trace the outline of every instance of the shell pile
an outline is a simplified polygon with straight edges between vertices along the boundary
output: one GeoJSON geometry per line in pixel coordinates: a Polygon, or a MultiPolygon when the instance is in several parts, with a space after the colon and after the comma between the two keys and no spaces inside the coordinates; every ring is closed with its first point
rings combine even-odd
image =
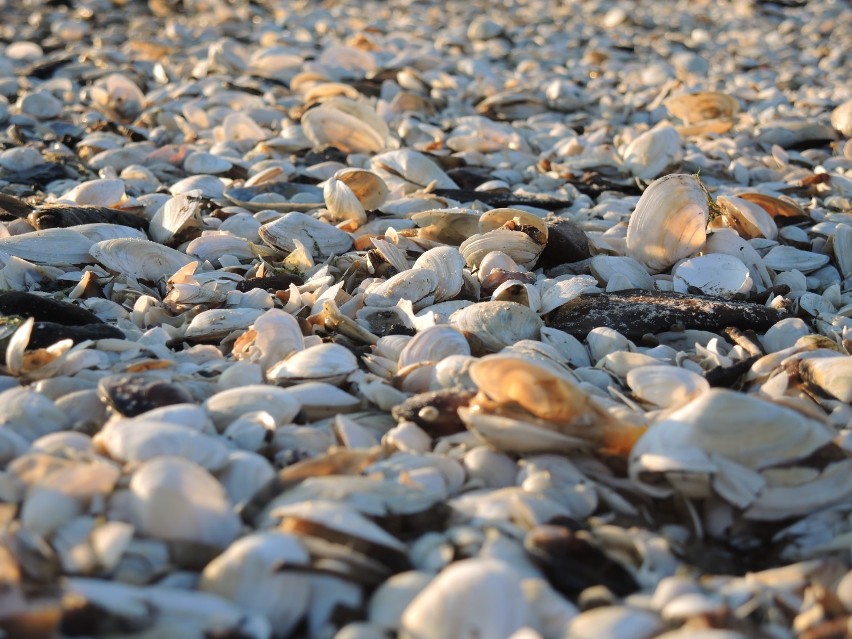
{"type": "Polygon", "coordinates": [[[475,2],[177,0],[4,3],[0,78],[0,636],[16,639],[66,638],[583,639],[842,637],[852,629],[852,48],[852,11],[831,0],[621,2],[602,0],[475,2]]]}

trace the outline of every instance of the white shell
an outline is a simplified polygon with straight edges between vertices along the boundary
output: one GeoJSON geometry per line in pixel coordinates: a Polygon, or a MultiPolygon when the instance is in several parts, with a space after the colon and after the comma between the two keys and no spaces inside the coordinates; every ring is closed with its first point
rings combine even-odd
{"type": "Polygon", "coordinates": [[[833,127],[847,137],[852,137],[852,100],[851,98],[834,109],[831,115],[831,123],[833,127]]]}
{"type": "Polygon", "coordinates": [[[172,197],[156,212],[150,222],[148,232],[151,239],[162,244],[172,244],[179,234],[192,230],[200,230],[202,224],[201,213],[203,202],[199,199],[191,197],[187,194],[180,194],[172,197]]]}
{"type": "Polygon", "coordinates": [[[318,107],[308,110],[302,117],[301,122],[304,133],[315,147],[332,145],[348,153],[376,153],[384,149],[388,142],[389,132],[386,124],[367,103],[343,97],[329,99],[318,107]]]}
{"type": "Polygon", "coordinates": [[[299,240],[310,252],[316,258],[326,258],[334,254],[340,254],[346,252],[352,245],[352,239],[348,234],[331,225],[299,212],[290,212],[278,219],[262,226],[259,230],[260,237],[269,245],[290,252],[296,250],[297,246],[293,240],[299,240]]]}
{"type": "Polygon", "coordinates": [[[422,268],[434,271],[438,276],[439,280],[435,292],[435,302],[441,302],[455,298],[460,292],[464,282],[463,272],[465,261],[458,248],[449,246],[439,246],[426,251],[414,262],[412,269],[418,269],[422,268]]]}
{"type": "Polygon", "coordinates": [[[487,351],[494,352],[523,339],[539,339],[543,321],[528,307],[517,303],[495,301],[497,302],[482,302],[462,309],[453,313],[449,322],[470,339],[474,340],[478,346],[487,351]]]}
{"type": "Polygon", "coordinates": [[[449,637],[480,637],[507,638],[524,625],[527,608],[520,585],[519,576],[505,563],[492,559],[476,559],[459,560],[446,568],[416,596],[403,613],[399,635],[401,639],[445,639],[449,637]],[[489,614],[470,614],[476,610],[487,610],[489,614]]]}
{"type": "Polygon", "coordinates": [[[240,529],[240,523],[228,500],[223,488],[215,478],[197,464],[179,457],[162,456],[146,462],[135,471],[130,482],[132,517],[132,522],[141,534],[167,540],[182,540],[224,547],[236,538],[240,529]]]}
{"type": "Polygon", "coordinates": [[[137,279],[156,281],[170,276],[182,267],[190,263],[192,259],[183,253],[152,241],[132,238],[120,238],[96,243],[90,249],[90,253],[98,262],[111,271],[127,274],[137,279]]]}
{"type": "Polygon", "coordinates": [[[699,252],[704,246],[706,238],[706,228],[709,212],[707,197],[698,179],[691,175],[675,174],[658,178],[645,190],[630,218],[626,237],[628,254],[654,272],[663,271],[678,261],[699,252]]]}
{"type": "Polygon", "coordinates": [[[279,425],[288,423],[298,414],[300,407],[298,400],[283,389],[265,385],[249,385],[226,390],[217,393],[205,400],[204,405],[217,428],[221,430],[234,420],[247,413],[264,410],[273,415],[279,425]]]}
{"type": "Polygon", "coordinates": [[[830,259],[828,255],[820,254],[795,248],[790,246],[783,246],[779,245],[772,248],[764,257],[764,262],[767,267],[776,271],[784,271],[797,270],[803,273],[809,273],[818,269],[827,264],[830,259]]]}
{"type": "Polygon", "coordinates": [[[248,610],[262,614],[268,619],[276,636],[287,636],[307,611],[310,597],[310,579],[309,575],[290,572],[288,567],[303,567],[309,564],[310,556],[296,536],[279,532],[271,531],[256,533],[240,538],[204,568],[199,583],[199,590],[217,594],[248,610]]]}
{"type": "Polygon", "coordinates": [[[677,264],[672,272],[674,287],[675,292],[688,293],[690,288],[698,288],[703,294],[727,297],[748,292],[753,285],[749,270],[742,261],[731,255],[719,253],[712,253],[705,255],[689,258],[677,264]]]}
{"type": "Polygon", "coordinates": [[[628,385],[636,396],[659,407],[666,408],[678,406],[709,390],[710,386],[704,377],[692,371],[681,367],[662,365],[651,365],[627,371],[626,380],[628,385]]]}
{"type": "Polygon", "coordinates": [[[626,148],[623,154],[625,166],[632,174],[641,179],[648,180],[656,178],[669,166],[679,161],[682,157],[682,141],[679,133],[672,126],[660,126],[637,136],[626,148]]]}
{"type": "Polygon", "coordinates": [[[366,294],[364,300],[366,305],[384,308],[394,307],[400,300],[408,300],[415,304],[428,305],[434,303],[434,295],[441,278],[434,270],[424,268],[411,269],[398,273],[366,294]]]}
{"type": "Polygon", "coordinates": [[[358,362],[354,355],[346,348],[340,345],[332,343],[323,343],[296,353],[269,369],[267,376],[271,381],[288,384],[306,381],[323,381],[331,383],[339,383],[358,368],[358,362]]]}
{"type": "Polygon", "coordinates": [[[56,265],[93,263],[94,259],[89,252],[93,245],[93,241],[80,233],[69,228],[55,228],[31,232],[10,237],[0,237],[0,252],[38,264],[56,265]]]}
{"type": "Polygon", "coordinates": [[[243,307],[231,309],[211,309],[200,313],[194,317],[184,332],[184,337],[193,339],[210,340],[217,340],[227,336],[234,331],[246,329],[265,312],[261,309],[243,307]]]}

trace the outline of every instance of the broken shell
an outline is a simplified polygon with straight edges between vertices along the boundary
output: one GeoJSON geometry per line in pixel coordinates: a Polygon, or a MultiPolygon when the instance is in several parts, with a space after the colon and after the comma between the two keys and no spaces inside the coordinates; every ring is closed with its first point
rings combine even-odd
{"type": "Polygon", "coordinates": [[[627,247],[629,255],[654,272],[659,272],[671,266],[679,260],[693,255],[704,247],[706,238],[706,227],[709,213],[708,198],[697,178],[691,175],[675,174],[656,179],[643,193],[630,218],[627,231],[627,247]]]}
{"type": "Polygon", "coordinates": [[[293,211],[286,214],[277,220],[261,226],[259,232],[261,239],[270,246],[289,252],[296,250],[297,246],[293,240],[299,240],[310,252],[312,256],[324,259],[334,254],[340,254],[346,252],[352,245],[352,238],[346,233],[329,224],[320,221],[303,213],[293,211]]]}

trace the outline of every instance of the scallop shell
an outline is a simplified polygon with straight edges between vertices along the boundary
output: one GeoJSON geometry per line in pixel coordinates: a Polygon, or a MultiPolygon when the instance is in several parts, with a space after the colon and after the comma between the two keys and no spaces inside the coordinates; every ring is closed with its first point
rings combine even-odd
{"type": "Polygon", "coordinates": [[[155,282],[170,276],[182,267],[192,262],[192,259],[183,253],[152,241],[132,238],[120,238],[99,242],[91,246],[90,253],[101,265],[114,272],[126,274],[135,278],[155,282]]]}
{"type": "Polygon", "coordinates": [[[673,174],[656,179],[643,193],[629,220],[626,241],[629,256],[643,264],[653,272],[663,271],[681,259],[688,257],[703,249],[706,239],[706,227],[709,215],[708,198],[697,178],[691,175],[673,174]]]}

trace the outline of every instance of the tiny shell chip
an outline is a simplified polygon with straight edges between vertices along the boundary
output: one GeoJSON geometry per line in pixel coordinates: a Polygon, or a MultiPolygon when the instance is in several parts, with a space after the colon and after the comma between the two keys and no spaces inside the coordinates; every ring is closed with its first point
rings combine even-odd
{"type": "Polygon", "coordinates": [[[163,456],[143,463],[134,473],[130,482],[132,522],[141,534],[164,540],[182,540],[224,548],[239,535],[240,521],[230,504],[222,486],[215,478],[197,464],[179,457],[163,456]]]}
{"type": "Polygon", "coordinates": [[[727,297],[740,293],[746,293],[752,288],[753,284],[748,267],[740,260],[733,256],[720,253],[714,253],[687,259],[678,264],[672,272],[673,276],[674,290],[681,293],[689,293],[691,288],[699,289],[703,294],[727,297]]]}

